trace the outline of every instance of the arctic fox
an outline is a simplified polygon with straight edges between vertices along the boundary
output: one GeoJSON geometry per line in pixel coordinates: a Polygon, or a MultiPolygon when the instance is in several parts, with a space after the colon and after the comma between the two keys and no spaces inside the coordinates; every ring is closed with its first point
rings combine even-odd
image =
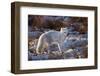
{"type": "MultiPolygon", "coordinates": [[[[68,29],[66,28],[61,28],[61,30],[59,31],[55,31],[53,30],[43,33],[39,38],[36,50],[37,54],[42,54],[45,50],[47,48],[51,45],[53,44],[57,44],[60,52],[61,52],[61,46],[65,39],[68,33],[68,29]]],[[[49,50],[48,49],[47,53],[51,52],[49,50]]]]}

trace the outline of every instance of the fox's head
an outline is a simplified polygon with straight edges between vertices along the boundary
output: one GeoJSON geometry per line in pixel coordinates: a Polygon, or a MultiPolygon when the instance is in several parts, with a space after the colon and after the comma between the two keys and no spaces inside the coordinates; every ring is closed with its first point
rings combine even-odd
{"type": "Polygon", "coordinates": [[[60,31],[66,35],[68,34],[68,28],[67,27],[65,28],[61,28],[61,30],[60,31]]]}

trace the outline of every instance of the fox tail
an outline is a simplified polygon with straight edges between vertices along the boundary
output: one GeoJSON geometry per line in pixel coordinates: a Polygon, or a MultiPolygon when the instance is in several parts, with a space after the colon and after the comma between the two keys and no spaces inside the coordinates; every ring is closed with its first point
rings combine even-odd
{"type": "Polygon", "coordinates": [[[37,46],[36,51],[37,54],[41,54],[42,53],[44,49],[43,49],[45,44],[44,43],[44,39],[45,41],[44,35],[41,35],[39,38],[37,46]]]}

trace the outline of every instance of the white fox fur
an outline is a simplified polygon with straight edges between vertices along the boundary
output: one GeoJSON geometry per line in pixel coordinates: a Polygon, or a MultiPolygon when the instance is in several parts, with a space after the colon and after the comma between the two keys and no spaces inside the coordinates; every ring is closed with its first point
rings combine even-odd
{"type": "MultiPolygon", "coordinates": [[[[45,50],[46,47],[47,49],[50,45],[54,44],[57,44],[60,52],[61,50],[61,46],[65,39],[68,33],[68,29],[66,28],[61,28],[61,30],[59,31],[55,31],[53,30],[43,33],[39,38],[36,50],[37,54],[42,54],[45,50]]],[[[48,53],[50,52],[49,50],[48,53]]]]}

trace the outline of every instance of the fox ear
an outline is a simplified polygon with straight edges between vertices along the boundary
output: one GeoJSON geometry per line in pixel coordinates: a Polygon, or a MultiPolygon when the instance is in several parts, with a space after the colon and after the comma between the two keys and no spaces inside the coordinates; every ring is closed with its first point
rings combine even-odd
{"type": "Polygon", "coordinates": [[[61,28],[61,31],[63,31],[63,28],[61,28]]]}
{"type": "Polygon", "coordinates": [[[62,31],[64,28],[61,28],[62,31]]]}

